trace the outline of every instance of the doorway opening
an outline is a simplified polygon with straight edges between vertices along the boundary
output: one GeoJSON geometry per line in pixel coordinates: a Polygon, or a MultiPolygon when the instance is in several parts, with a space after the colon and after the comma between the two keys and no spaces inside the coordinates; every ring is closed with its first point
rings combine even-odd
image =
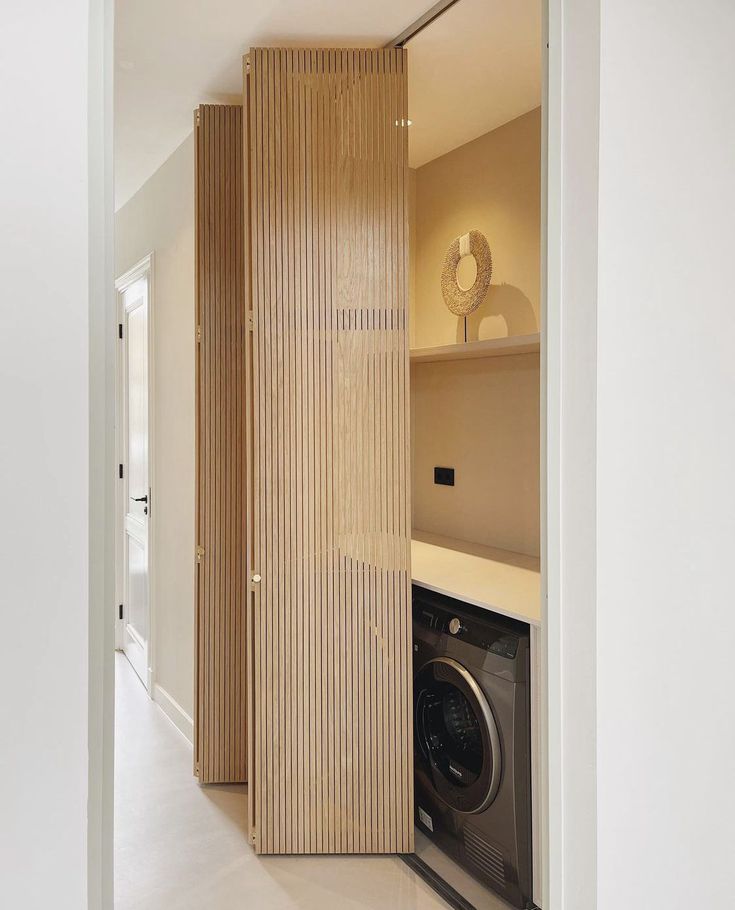
{"type": "MultiPolygon", "coordinates": [[[[408,194],[409,214],[407,221],[410,245],[421,254],[423,265],[411,264],[408,279],[412,312],[409,320],[411,387],[414,398],[411,418],[413,493],[414,505],[413,524],[414,569],[420,562],[429,573],[408,580],[439,593],[461,599],[472,606],[493,607],[491,597],[476,596],[447,577],[459,566],[459,575],[465,572],[457,560],[494,562],[502,571],[517,570],[513,577],[530,579],[535,613],[531,619],[520,610],[504,607],[507,615],[530,627],[532,687],[528,698],[534,748],[543,750],[544,706],[544,641],[541,593],[543,586],[538,564],[542,532],[541,476],[544,470],[541,443],[541,401],[543,396],[542,277],[543,191],[541,183],[542,130],[541,101],[542,88],[541,3],[522,4],[534,25],[528,42],[508,42],[504,52],[517,55],[520,50],[535,61],[530,74],[523,67],[513,70],[516,60],[502,59],[503,43],[500,39],[494,55],[495,69],[484,70],[478,79],[478,64],[483,58],[468,52],[473,21],[479,34],[505,35],[504,28],[514,27],[516,39],[524,26],[518,9],[512,4],[492,4],[492,11],[476,0],[455,0],[423,22],[420,29],[411,30],[397,43],[406,48],[409,76],[409,98],[408,117],[389,124],[407,133],[410,169],[408,194]],[[476,293],[486,280],[490,283],[477,308],[462,316],[448,309],[442,296],[444,259],[456,241],[448,274],[453,294],[459,301],[476,293]],[[439,440],[443,434],[459,445],[460,455],[448,451],[446,457],[430,449],[427,440],[439,440]],[[425,149],[411,161],[414,138],[423,136],[425,149]],[[482,119],[486,100],[492,99],[494,119],[482,119]],[[500,17],[497,22],[477,27],[477,16],[500,17]],[[422,85],[410,82],[414,58],[422,85]],[[482,224],[487,207],[492,208],[494,224],[482,224]],[[530,87],[525,94],[516,85],[522,75],[530,87]],[[505,550],[505,556],[490,557],[489,550],[505,550]],[[505,82],[514,85],[508,102],[505,82]],[[463,211],[451,204],[461,196],[463,211]],[[483,234],[488,250],[474,235],[483,234]],[[465,433],[469,426],[472,432],[461,439],[456,432],[465,433]],[[423,91],[424,109],[417,100],[423,91]],[[471,154],[480,149],[474,161],[471,154]],[[437,581],[436,572],[445,576],[437,581]]],[[[142,466],[128,470],[131,453],[130,429],[126,428],[119,440],[119,464],[122,468],[119,501],[118,602],[124,606],[118,622],[118,644],[150,693],[155,687],[153,645],[154,627],[150,580],[153,507],[158,508],[152,476],[151,433],[146,429],[145,446],[140,431],[135,437],[137,458],[145,447],[147,455],[145,482],[142,466]]],[[[241,726],[239,699],[233,709],[215,699],[228,682],[221,671],[226,662],[220,645],[201,650],[198,659],[202,665],[208,659],[207,674],[186,663],[186,671],[170,675],[176,686],[190,675],[195,684],[188,691],[183,685],[179,705],[170,697],[168,715],[189,740],[193,738],[190,731],[200,725],[199,737],[213,737],[231,729],[226,725],[241,726]],[[197,715],[200,680],[209,678],[207,712],[197,715]]],[[[152,296],[150,282],[143,287],[133,268],[117,283],[122,341],[141,336],[142,300],[150,315],[152,296]]],[[[533,881],[528,892],[540,904],[544,890],[541,858],[544,852],[544,768],[537,762],[533,767],[527,790],[534,790],[533,850],[535,857],[533,881]]],[[[215,335],[221,328],[207,325],[193,305],[190,311],[181,308],[178,315],[186,322],[191,366],[211,338],[218,337],[219,348],[212,354],[212,388],[219,381],[217,370],[225,364],[226,335],[215,335]]],[[[221,804],[225,814],[237,815],[237,836],[242,838],[242,851],[249,851],[249,821],[238,814],[246,810],[243,790],[206,787],[201,762],[195,759],[195,772],[200,775],[199,793],[205,792],[212,804],[221,804]],[[228,799],[219,797],[227,791],[228,799]]],[[[175,215],[183,197],[181,173],[189,180],[195,165],[194,142],[187,139],[170,157],[171,171],[175,188],[165,201],[175,215]]],[[[161,249],[161,299],[166,281],[177,291],[181,291],[170,275],[191,268],[192,295],[196,279],[194,275],[195,245],[180,244],[180,234],[176,234],[175,253],[190,256],[190,263],[182,268],[180,259],[167,264],[164,257],[171,255],[161,249]]],[[[446,725],[440,729],[465,735],[467,743],[479,739],[466,702],[457,697],[455,688],[448,688],[447,707],[460,709],[462,724],[446,725]]],[[[194,575],[192,564],[201,567],[217,546],[206,548],[194,535],[191,521],[191,546],[181,566],[181,576],[194,575]]],[[[119,347],[121,368],[118,387],[131,397],[131,376],[137,383],[134,394],[140,394],[141,364],[131,371],[129,354],[123,344],[119,347]]],[[[237,424],[214,396],[210,398],[212,425],[237,424]]],[[[324,735],[333,750],[340,731],[329,728],[329,714],[325,708],[324,735]]],[[[217,625],[217,634],[226,637],[240,615],[236,610],[224,625],[217,625]]],[[[193,622],[192,603],[181,599],[181,623],[193,622]]],[[[184,391],[194,388],[193,373],[175,377],[184,391]]],[[[278,546],[282,546],[289,522],[278,515],[278,546]]],[[[174,660],[167,660],[167,667],[177,664],[180,671],[188,659],[180,647],[174,660]]],[[[313,639],[317,642],[331,630],[323,623],[314,624],[313,639]]],[[[196,216],[191,198],[192,224],[185,223],[186,238],[196,233],[196,216]]],[[[157,180],[156,192],[163,192],[168,174],[158,172],[151,180],[157,180]]],[[[235,210],[227,209],[223,217],[225,229],[237,220],[235,210]]],[[[502,767],[502,757],[494,762],[490,778],[500,786],[498,767],[502,767]]],[[[261,581],[259,571],[247,579],[249,595],[261,581]]],[[[457,775],[458,761],[447,762],[447,782],[457,775]]],[[[214,299],[223,300],[219,279],[209,286],[214,299]]],[[[286,732],[287,742],[298,742],[299,718],[294,717],[295,734],[286,732]]],[[[142,404],[133,415],[133,429],[142,427],[142,404]]],[[[311,867],[317,877],[320,867],[326,876],[326,860],[314,861],[311,867]]],[[[271,360],[275,370],[284,356],[282,344],[271,360]]],[[[279,713],[288,712],[288,699],[275,699],[279,713]]],[[[492,799],[487,793],[478,804],[484,808],[497,797],[497,790],[493,790],[492,799]]],[[[148,392],[146,428],[150,422],[154,404],[148,392]]],[[[225,740],[224,758],[234,751],[231,737],[225,740]]],[[[232,525],[230,537],[240,547],[239,530],[232,525]]],[[[311,141],[320,143],[328,133],[316,130],[311,141]]],[[[297,750],[291,751],[293,769],[300,769],[297,750]]],[[[486,693],[476,702],[493,710],[486,693]]],[[[161,644],[172,630],[162,622],[161,644]]],[[[253,329],[240,313],[244,334],[253,329]]],[[[266,636],[260,644],[265,649],[270,648],[272,639],[266,636]]],[[[280,256],[290,240],[287,236],[276,253],[280,256]]],[[[272,825],[279,824],[275,812],[266,820],[272,825]]],[[[341,651],[336,645],[332,652],[335,660],[340,659],[341,651]]],[[[281,458],[277,445],[269,458],[281,458]]],[[[363,320],[363,312],[355,306],[356,319],[363,320]]],[[[130,409],[130,403],[122,403],[120,414],[130,409]]],[[[200,587],[203,569],[195,568],[200,587]]],[[[152,379],[149,352],[147,380],[152,379]]],[[[270,757],[266,753],[263,766],[269,768],[270,757]]],[[[263,672],[260,685],[269,680],[268,674],[263,672]]],[[[203,477],[202,488],[207,489],[208,477],[203,477]]],[[[183,635],[185,646],[193,635],[183,635]]],[[[508,734],[498,730],[498,741],[508,734]]],[[[381,325],[382,331],[398,322],[381,325]]],[[[364,242],[373,242],[367,231],[364,242]]],[[[216,566],[212,575],[219,582],[216,566]]],[[[408,720],[406,737],[411,737],[408,720]]],[[[287,620],[279,620],[283,630],[287,620]]],[[[189,842],[194,854],[197,846],[189,842]]],[[[225,207],[214,208],[223,214],[225,207]]],[[[211,449],[218,457],[221,450],[211,449]]],[[[219,488],[217,495],[227,495],[219,488]]]]}

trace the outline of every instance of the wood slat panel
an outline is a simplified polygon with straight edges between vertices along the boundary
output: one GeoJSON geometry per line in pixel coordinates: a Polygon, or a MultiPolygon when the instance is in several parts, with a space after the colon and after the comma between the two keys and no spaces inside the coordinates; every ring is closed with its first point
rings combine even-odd
{"type": "Polygon", "coordinates": [[[407,852],[413,850],[412,697],[411,693],[406,180],[407,162],[406,59],[404,50],[270,49],[252,49],[246,82],[253,335],[250,353],[252,434],[250,518],[252,525],[250,569],[263,580],[253,586],[250,615],[253,663],[249,737],[251,744],[249,807],[254,845],[259,853],[407,852]]]}
{"type": "Polygon", "coordinates": [[[199,548],[196,619],[195,770],[201,783],[241,782],[247,779],[246,718],[246,592],[246,401],[245,342],[247,333],[243,165],[243,119],[241,106],[201,105],[196,113],[196,193],[197,319],[200,337],[197,346],[197,537],[199,548]]]}

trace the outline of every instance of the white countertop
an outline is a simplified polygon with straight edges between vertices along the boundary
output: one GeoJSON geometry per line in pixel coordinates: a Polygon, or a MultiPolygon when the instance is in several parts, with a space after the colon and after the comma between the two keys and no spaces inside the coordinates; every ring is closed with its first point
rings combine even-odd
{"type": "Polygon", "coordinates": [[[415,530],[412,534],[412,574],[413,582],[426,588],[537,626],[541,624],[540,565],[536,558],[415,530]]]}

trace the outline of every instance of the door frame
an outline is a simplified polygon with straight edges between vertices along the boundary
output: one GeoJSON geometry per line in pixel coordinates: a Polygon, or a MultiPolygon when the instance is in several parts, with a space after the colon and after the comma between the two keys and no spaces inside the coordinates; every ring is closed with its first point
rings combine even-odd
{"type": "Polygon", "coordinates": [[[544,319],[542,425],[543,474],[542,479],[542,583],[546,701],[542,719],[547,765],[544,771],[544,852],[548,862],[542,889],[545,910],[578,910],[596,906],[597,894],[597,526],[597,289],[600,90],[600,5],[580,0],[543,0],[544,27],[542,178],[543,196],[542,296],[544,319]]]}
{"type": "MultiPolygon", "coordinates": [[[[154,499],[155,483],[155,400],[154,389],[155,377],[154,364],[155,288],[154,253],[151,251],[115,281],[116,303],[116,319],[118,327],[118,342],[121,338],[119,327],[124,324],[124,307],[123,298],[125,290],[140,279],[146,277],[148,282],[147,306],[148,368],[148,478],[149,482],[148,523],[148,600],[149,624],[147,677],[144,681],[149,697],[153,698],[155,679],[155,599],[154,595],[156,506],[154,499]]],[[[115,383],[115,470],[116,474],[114,522],[115,526],[115,650],[122,650],[124,641],[124,620],[119,616],[120,605],[124,603],[125,582],[124,575],[124,560],[125,484],[120,482],[119,465],[125,465],[125,416],[124,393],[125,375],[124,346],[118,343],[116,348],[115,383]]]]}

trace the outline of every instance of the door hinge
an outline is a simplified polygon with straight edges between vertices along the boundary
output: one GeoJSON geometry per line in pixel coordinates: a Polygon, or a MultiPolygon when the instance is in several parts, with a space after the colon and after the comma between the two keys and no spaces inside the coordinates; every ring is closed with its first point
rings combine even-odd
{"type": "Polygon", "coordinates": [[[204,547],[198,544],[196,551],[196,562],[201,563],[203,556],[205,552],[204,547]]]}
{"type": "Polygon", "coordinates": [[[118,327],[118,338],[121,339],[123,338],[123,324],[119,322],[118,327]]]}
{"type": "Polygon", "coordinates": [[[202,330],[201,325],[197,325],[196,330],[196,343],[200,343],[202,339],[202,330]]]}
{"type": "Polygon", "coordinates": [[[123,603],[119,604],[119,619],[122,620],[123,618],[123,603]]]}
{"type": "Polygon", "coordinates": [[[247,320],[248,330],[252,332],[254,328],[254,324],[253,311],[249,309],[247,320]]]}
{"type": "Polygon", "coordinates": [[[119,479],[123,479],[124,473],[124,468],[122,463],[120,463],[118,467],[119,467],[118,473],[119,479]]]}
{"type": "Polygon", "coordinates": [[[201,115],[200,108],[197,108],[194,113],[194,119],[196,128],[197,127],[199,127],[201,122],[201,115]]]}

